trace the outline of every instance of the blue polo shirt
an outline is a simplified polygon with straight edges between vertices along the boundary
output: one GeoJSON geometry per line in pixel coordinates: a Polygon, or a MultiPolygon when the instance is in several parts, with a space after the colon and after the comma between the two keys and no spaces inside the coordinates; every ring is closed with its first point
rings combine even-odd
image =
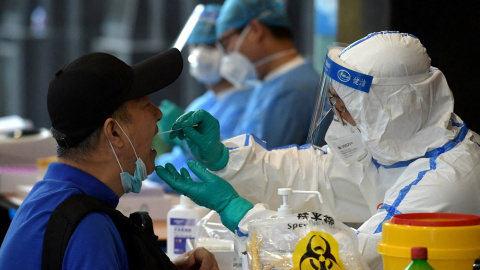
{"type": "MultiPolygon", "coordinates": [[[[115,208],[118,204],[119,198],[110,188],[94,177],[78,169],[62,163],[51,163],[44,179],[36,183],[16,213],[0,249],[0,269],[41,269],[43,239],[46,226],[50,215],[59,204],[68,197],[75,194],[86,194],[99,198],[115,208]]],[[[65,252],[63,264],[63,269],[128,269],[128,261],[125,248],[120,235],[111,219],[104,213],[90,213],[81,221],[72,236],[65,252]]]]}

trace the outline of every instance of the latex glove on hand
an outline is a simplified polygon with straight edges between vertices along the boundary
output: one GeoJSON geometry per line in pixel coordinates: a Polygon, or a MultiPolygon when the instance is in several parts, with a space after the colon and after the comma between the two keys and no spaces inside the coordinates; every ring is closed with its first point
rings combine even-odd
{"type": "Polygon", "coordinates": [[[245,199],[239,196],[233,187],[227,181],[216,175],[208,171],[203,165],[198,162],[190,159],[187,164],[193,173],[198,176],[201,182],[196,182],[192,180],[188,172],[185,168],[181,168],[180,174],[172,164],[168,163],[164,167],[160,166],[156,166],[156,171],[157,175],[175,190],[188,197],[197,204],[216,211],[220,216],[223,224],[229,229],[234,232],[239,222],[252,207],[253,209],[253,204],[245,199]]]}
{"type": "MultiPolygon", "coordinates": [[[[162,100],[162,101],[159,107],[163,115],[162,119],[157,123],[158,129],[159,127],[159,132],[162,132],[171,130],[172,126],[175,122],[177,118],[184,114],[184,110],[174,103],[168,100],[162,100]]],[[[168,144],[172,146],[176,146],[184,147],[184,142],[177,138],[171,140],[168,133],[164,133],[159,135],[162,140],[168,144]]]]}
{"type": "Polygon", "coordinates": [[[192,111],[180,116],[172,126],[172,130],[181,129],[170,133],[170,139],[178,138],[182,140],[185,139],[190,150],[194,157],[209,169],[215,171],[224,168],[228,162],[229,155],[228,150],[221,142],[220,137],[220,128],[218,120],[209,113],[203,110],[199,110],[194,112],[192,111]],[[191,127],[196,124],[198,126],[191,127]]]}

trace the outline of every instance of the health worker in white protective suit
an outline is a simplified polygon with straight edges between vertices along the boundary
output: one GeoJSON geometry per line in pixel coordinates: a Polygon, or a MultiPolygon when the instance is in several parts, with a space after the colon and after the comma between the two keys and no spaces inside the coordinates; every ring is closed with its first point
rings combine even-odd
{"type": "Polygon", "coordinates": [[[197,203],[217,211],[228,228],[233,231],[246,233],[246,225],[251,219],[264,218],[276,213],[266,209],[276,209],[281,202],[276,189],[285,187],[301,190],[319,190],[324,202],[320,207],[316,197],[292,197],[291,204],[295,211],[316,211],[330,214],[344,222],[363,222],[357,230],[359,249],[371,269],[382,269],[382,258],[377,252],[377,242],[381,239],[382,223],[396,214],[416,212],[448,212],[480,215],[480,155],[479,136],[467,128],[466,124],[453,112],[453,97],[443,73],[430,65],[430,58],[420,41],[414,36],[397,32],[380,32],[371,34],[345,48],[333,47],[328,50],[319,98],[313,129],[318,126],[327,108],[324,104],[332,104],[336,117],[329,127],[325,139],[330,144],[320,148],[315,146],[289,147],[268,152],[262,142],[249,135],[239,136],[220,143],[218,133],[218,122],[203,111],[185,114],[172,127],[185,129],[172,135],[185,139],[199,162],[190,161],[188,166],[204,183],[192,183],[183,169],[178,173],[173,166],[157,167],[155,172],[175,189],[190,197],[197,203]],[[198,127],[190,128],[195,123],[198,127]]]}

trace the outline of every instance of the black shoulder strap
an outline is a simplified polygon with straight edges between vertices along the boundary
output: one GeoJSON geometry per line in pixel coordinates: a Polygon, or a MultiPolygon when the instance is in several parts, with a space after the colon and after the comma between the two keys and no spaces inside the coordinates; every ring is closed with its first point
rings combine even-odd
{"type": "Polygon", "coordinates": [[[82,194],[78,194],[65,199],[53,212],[47,224],[44,237],[42,259],[42,269],[62,269],[63,259],[66,248],[72,235],[80,221],[90,212],[100,212],[108,214],[114,223],[121,236],[128,255],[129,263],[131,269],[152,269],[148,266],[154,265],[159,266],[163,269],[174,269],[175,267],[161,249],[157,241],[157,236],[154,235],[152,222],[147,212],[138,212],[131,214],[129,219],[106,203],[94,197],[82,194]]]}
{"type": "Polygon", "coordinates": [[[102,212],[111,207],[107,207],[107,204],[102,201],[97,199],[93,200],[91,196],[90,196],[80,194],[69,197],[59,204],[50,217],[44,235],[42,259],[42,269],[62,269],[63,257],[70,238],[80,221],[91,211],[98,211],[102,212]]]}

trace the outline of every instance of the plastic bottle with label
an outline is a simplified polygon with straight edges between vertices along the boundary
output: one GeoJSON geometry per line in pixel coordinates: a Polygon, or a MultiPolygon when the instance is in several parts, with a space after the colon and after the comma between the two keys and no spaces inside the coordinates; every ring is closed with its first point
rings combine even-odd
{"type": "Polygon", "coordinates": [[[427,261],[428,257],[427,252],[427,248],[425,247],[412,247],[411,250],[411,256],[412,262],[404,269],[407,270],[433,270],[433,268],[427,261]]]}
{"type": "Polygon", "coordinates": [[[201,217],[199,211],[195,208],[196,204],[187,197],[181,194],[180,199],[180,204],[173,207],[167,214],[167,254],[171,260],[186,252],[187,250],[187,240],[191,239],[192,245],[195,239],[197,227],[197,223],[201,217]]]}

